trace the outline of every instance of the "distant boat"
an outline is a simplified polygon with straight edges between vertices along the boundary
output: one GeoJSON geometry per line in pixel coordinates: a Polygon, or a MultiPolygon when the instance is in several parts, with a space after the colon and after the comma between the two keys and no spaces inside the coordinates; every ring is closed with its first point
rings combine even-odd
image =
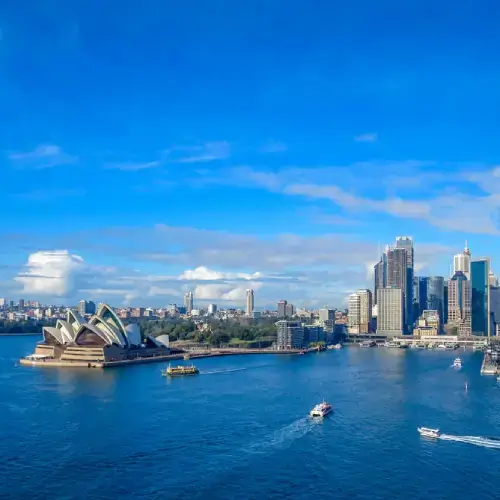
{"type": "Polygon", "coordinates": [[[419,433],[423,436],[427,437],[438,438],[440,437],[440,430],[438,429],[433,429],[422,427],[418,427],[417,429],[419,433]]]}
{"type": "Polygon", "coordinates": [[[323,417],[332,412],[333,410],[333,406],[323,401],[323,402],[314,406],[314,407],[310,412],[310,416],[313,417],[323,417]]]}
{"type": "Polygon", "coordinates": [[[188,366],[181,366],[173,367],[169,364],[166,370],[162,371],[162,376],[175,376],[194,375],[199,373],[199,371],[194,365],[188,366]]]}
{"type": "Polygon", "coordinates": [[[462,363],[460,358],[458,357],[454,360],[453,365],[453,367],[457,368],[461,368],[462,367],[462,363]]]}

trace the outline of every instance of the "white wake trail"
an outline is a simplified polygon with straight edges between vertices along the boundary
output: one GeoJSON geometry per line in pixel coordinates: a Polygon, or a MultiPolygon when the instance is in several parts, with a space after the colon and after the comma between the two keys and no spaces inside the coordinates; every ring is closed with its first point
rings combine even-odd
{"type": "Polygon", "coordinates": [[[458,436],[443,434],[441,434],[440,439],[448,441],[452,441],[474,445],[492,449],[500,449],[500,440],[492,439],[484,437],[478,436],[458,436]]]}
{"type": "Polygon", "coordinates": [[[274,432],[267,439],[254,443],[244,449],[249,453],[266,453],[273,449],[283,449],[288,447],[296,440],[304,436],[314,428],[317,423],[308,417],[304,417],[274,432]]]}

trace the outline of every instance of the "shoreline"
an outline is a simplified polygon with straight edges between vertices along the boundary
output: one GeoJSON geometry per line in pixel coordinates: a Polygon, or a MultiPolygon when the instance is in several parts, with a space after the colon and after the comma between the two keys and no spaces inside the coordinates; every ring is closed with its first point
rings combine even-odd
{"type": "Polygon", "coordinates": [[[300,355],[301,351],[307,354],[313,352],[318,352],[316,348],[305,350],[286,350],[242,349],[226,349],[218,351],[172,354],[150,357],[121,360],[117,361],[97,362],[70,361],[48,360],[42,361],[30,360],[23,358],[19,359],[19,364],[23,366],[27,366],[51,368],[95,368],[102,369],[116,367],[127,366],[136,364],[155,363],[183,359],[186,354],[189,354],[189,361],[201,358],[246,355],[261,355],[265,354],[272,355],[300,355]]]}

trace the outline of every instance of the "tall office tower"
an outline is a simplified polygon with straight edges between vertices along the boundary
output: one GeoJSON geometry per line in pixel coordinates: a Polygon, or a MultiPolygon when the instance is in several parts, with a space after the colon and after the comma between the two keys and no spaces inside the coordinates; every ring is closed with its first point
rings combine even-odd
{"type": "Polygon", "coordinates": [[[471,326],[473,335],[491,336],[490,315],[490,288],[489,284],[490,268],[490,263],[489,258],[483,258],[472,261],[470,265],[471,283],[472,292],[471,297],[471,326]]]}
{"type": "Polygon", "coordinates": [[[378,304],[377,327],[377,334],[388,335],[399,335],[403,333],[404,327],[403,314],[404,316],[404,295],[402,289],[397,287],[386,287],[377,291],[378,296],[377,300],[378,304]]]}
{"type": "Polygon", "coordinates": [[[408,284],[408,274],[407,263],[408,261],[406,248],[393,248],[389,247],[386,253],[387,257],[387,287],[396,287],[401,289],[403,296],[403,332],[407,331],[408,318],[407,303],[408,287],[412,288],[412,280],[408,284]]]}
{"type": "Polygon", "coordinates": [[[78,310],[81,316],[83,316],[87,314],[95,314],[96,310],[96,306],[94,302],[92,301],[81,300],[79,304],[78,310]]]}
{"type": "Polygon", "coordinates": [[[497,287],[499,286],[498,277],[490,270],[488,280],[490,286],[497,287]]]}
{"type": "Polygon", "coordinates": [[[360,302],[360,296],[356,293],[352,293],[348,298],[348,333],[353,334],[360,334],[360,311],[361,307],[360,302]]]}
{"type": "Polygon", "coordinates": [[[448,298],[448,282],[445,282],[444,287],[444,311],[443,324],[447,324],[448,322],[448,303],[449,305],[448,298]]]}
{"type": "Polygon", "coordinates": [[[406,287],[403,291],[405,295],[405,322],[406,330],[410,331],[413,323],[416,318],[413,318],[412,310],[413,298],[413,289],[412,285],[414,273],[414,251],[413,238],[408,236],[398,236],[396,239],[396,248],[401,248],[405,249],[407,253],[406,274],[406,287]]]}
{"type": "Polygon", "coordinates": [[[374,297],[373,301],[375,306],[377,303],[377,290],[380,288],[385,288],[387,285],[387,257],[385,253],[381,255],[381,259],[374,267],[374,297]]]}
{"type": "Polygon", "coordinates": [[[285,309],[285,316],[289,318],[292,318],[295,314],[295,308],[293,304],[289,303],[287,303],[285,309]]]}
{"type": "Polygon", "coordinates": [[[349,333],[369,333],[370,329],[372,312],[372,294],[370,290],[366,289],[361,289],[349,296],[348,303],[349,308],[348,311],[348,329],[349,333]]]}
{"type": "Polygon", "coordinates": [[[24,310],[25,306],[25,302],[24,299],[19,299],[18,306],[19,310],[24,310]]]}
{"type": "Polygon", "coordinates": [[[278,350],[298,349],[303,347],[304,339],[304,329],[300,321],[293,321],[281,320],[276,323],[277,329],[277,338],[276,345],[278,350]]]}
{"type": "Polygon", "coordinates": [[[278,317],[283,318],[286,316],[287,310],[286,312],[287,301],[285,300],[281,300],[278,304],[277,309],[278,313],[278,317]]]}
{"type": "Polygon", "coordinates": [[[251,289],[247,289],[246,292],[246,315],[251,317],[254,310],[254,291],[251,289]]]}
{"type": "Polygon", "coordinates": [[[427,285],[428,277],[419,277],[413,276],[413,284],[412,299],[413,303],[412,312],[413,312],[412,317],[415,318],[419,318],[427,306],[427,285]]]}
{"type": "Polygon", "coordinates": [[[186,292],[184,296],[184,303],[186,310],[187,313],[189,313],[193,310],[194,306],[194,297],[193,292],[189,291],[191,292],[186,292]]]}
{"type": "Polygon", "coordinates": [[[457,271],[448,282],[448,324],[456,327],[459,335],[470,336],[472,332],[471,323],[471,283],[462,271],[457,271]]]}
{"type": "Polygon", "coordinates": [[[427,291],[426,310],[433,310],[439,312],[440,323],[441,327],[444,323],[444,278],[440,276],[432,276],[427,278],[427,291]]]}
{"type": "Polygon", "coordinates": [[[471,253],[469,249],[466,241],[464,250],[461,254],[456,254],[453,259],[453,272],[454,274],[458,271],[464,272],[463,273],[470,282],[471,276],[471,253]]]}
{"type": "Polygon", "coordinates": [[[336,310],[334,309],[329,309],[328,307],[324,307],[326,308],[319,309],[319,321],[322,322],[330,320],[335,320],[335,314],[336,310]]]}

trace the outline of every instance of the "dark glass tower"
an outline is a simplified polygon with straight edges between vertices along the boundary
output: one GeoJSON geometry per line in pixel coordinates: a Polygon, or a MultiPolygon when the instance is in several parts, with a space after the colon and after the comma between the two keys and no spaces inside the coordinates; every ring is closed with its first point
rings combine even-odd
{"type": "Polygon", "coordinates": [[[405,325],[408,330],[410,328],[416,318],[413,318],[413,285],[412,287],[414,272],[414,253],[413,240],[411,237],[403,236],[398,236],[396,239],[396,249],[406,249],[406,288],[403,290],[405,295],[405,325]]]}
{"type": "Polygon", "coordinates": [[[385,288],[387,283],[387,261],[386,254],[383,254],[380,261],[374,266],[374,292],[373,296],[374,304],[377,304],[377,290],[381,288],[385,288]]]}
{"type": "Polygon", "coordinates": [[[427,306],[427,277],[413,277],[413,288],[412,292],[413,308],[413,320],[416,321],[422,313],[427,306]]]}
{"type": "Polygon", "coordinates": [[[473,335],[489,335],[490,326],[489,319],[489,308],[490,303],[489,296],[489,263],[488,259],[479,259],[471,262],[471,278],[472,288],[471,301],[472,331],[473,335]]]}
{"type": "Polygon", "coordinates": [[[440,276],[432,276],[427,279],[427,302],[426,309],[430,310],[434,310],[438,311],[440,318],[440,324],[443,325],[444,323],[444,278],[440,276]]]}

